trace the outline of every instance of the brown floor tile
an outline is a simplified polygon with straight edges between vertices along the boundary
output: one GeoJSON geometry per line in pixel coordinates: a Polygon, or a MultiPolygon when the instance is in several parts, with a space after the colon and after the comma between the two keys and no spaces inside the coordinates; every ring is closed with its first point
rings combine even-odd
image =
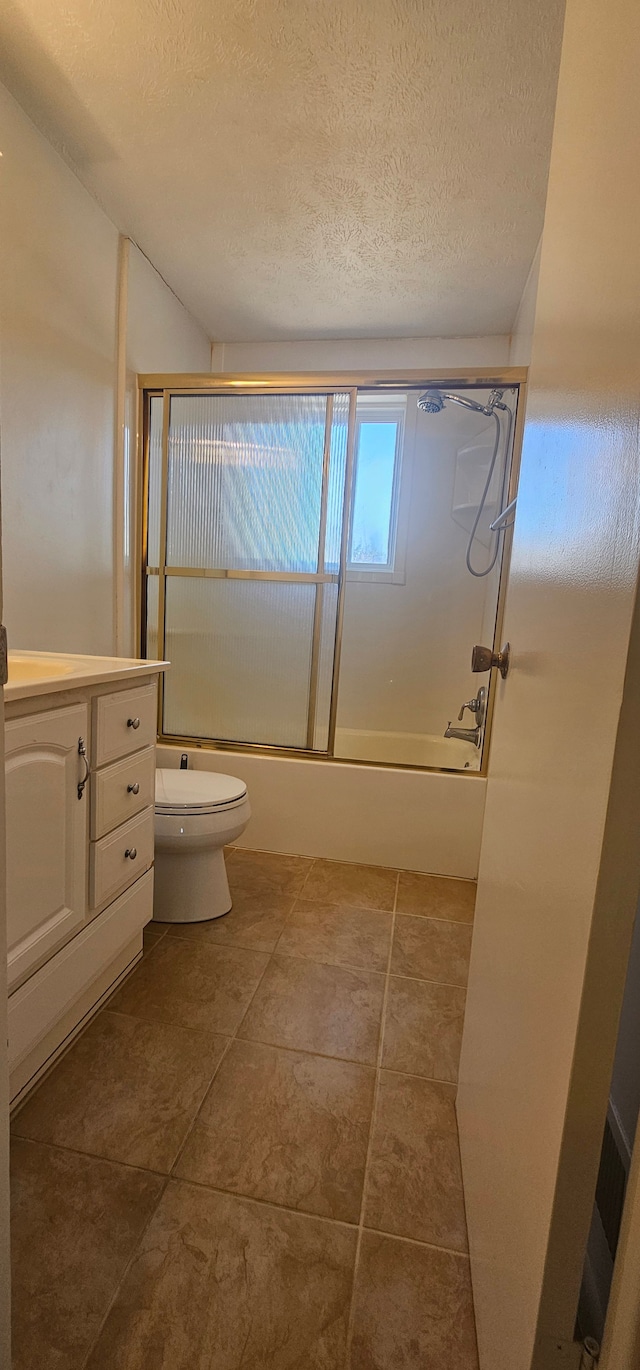
{"type": "Polygon", "coordinates": [[[397,912],[472,923],[476,894],[476,882],[401,871],[398,889],[397,912]]]}
{"type": "Polygon", "coordinates": [[[239,1037],[369,1064],[375,1064],[384,989],[384,977],[374,972],[349,970],[289,957],[274,956],[239,1031],[239,1037]]]}
{"type": "Polygon", "coordinates": [[[280,939],[278,950],[280,954],[302,957],[325,963],[385,972],[387,967],[392,921],[390,913],[366,909],[358,909],[300,899],[296,903],[280,939]]]}
{"type": "Polygon", "coordinates": [[[177,1176],[324,1216],[358,1222],[373,1100],[375,1072],[368,1067],[237,1040],[231,1046],[206,1099],[176,1167],[177,1176]]]}
{"type": "Polygon", "coordinates": [[[156,946],[166,934],[167,926],[151,922],[143,928],[143,955],[145,955],[156,946]]]}
{"type": "Polygon", "coordinates": [[[128,1262],[159,1199],[165,1182],[160,1177],[91,1157],[86,1157],[15,1138],[12,1143],[12,1270],[13,1370],[79,1370],[100,1326],[128,1262]]]}
{"type": "Polygon", "coordinates": [[[461,1044],[465,1001],[465,991],[460,988],[413,980],[390,977],[384,1033],[382,1065],[389,1069],[446,1081],[456,1082],[461,1044]]]}
{"type": "Polygon", "coordinates": [[[313,864],[310,858],[283,855],[276,853],[253,851],[236,848],[228,866],[228,876],[234,904],[241,895],[254,897],[265,910],[272,901],[278,902],[287,896],[294,898],[300,894],[313,864]]]}
{"type": "Polygon", "coordinates": [[[472,931],[471,926],[455,922],[411,916],[396,915],[391,970],[393,974],[440,982],[446,984],[466,986],[468,976],[472,931]]]}
{"type": "Polygon", "coordinates": [[[354,1229],[181,1183],[171,1182],[143,1239],[88,1363],[88,1370],[190,1370],[303,1370],[336,1370],[343,1365],[356,1236],[354,1229]]]}
{"type": "Polygon", "coordinates": [[[212,946],[167,936],[155,950],[132,974],[109,1002],[109,1007],[113,1010],[151,1021],[173,1024],[208,1032],[233,1033],[246,1010],[268,960],[265,954],[233,947],[212,946]]]}
{"type": "Polygon", "coordinates": [[[264,904],[260,896],[235,891],[232,909],[225,916],[209,921],[190,923],[177,923],[168,925],[169,935],[203,943],[232,945],[269,953],[273,951],[294,904],[294,897],[290,895],[271,895],[264,904]]]}
{"type": "Polygon", "coordinates": [[[304,898],[322,902],[390,911],[394,908],[397,872],[381,867],[358,865],[320,859],[315,861],[304,888],[304,898]]]}
{"type": "Polygon", "coordinates": [[[396,1075],[381,1071],[369,1163],[364,1221],[367,1227],[463,1252],[468,1250],[455,1105],[455,1086],[406,1075],[396,1075]]]}
{"type": "Polygon", "coordinates": [[[478,1370],[469,1264],[467,1257],[364,1231],[355,1292],[354,1332],[349,1370],[478,1370]]]}
{"type": "Polygon", "coordinates": [[[161,1023],[149,1022],[107,1011],[97,1017],[45,1080],[13,1121],[14,1134],[154,1170],[169,1172],[229,1039],[161,1023]]]}

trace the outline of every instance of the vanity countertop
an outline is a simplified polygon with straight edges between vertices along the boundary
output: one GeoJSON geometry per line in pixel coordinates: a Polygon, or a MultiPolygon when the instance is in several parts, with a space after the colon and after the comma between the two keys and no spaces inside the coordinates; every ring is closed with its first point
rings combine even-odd
{"type": "Polygon", "coordinates": [[[108,657],[34,651],[11,650],[8,655],[8,682],[4,689],[4,697],[7,702],[88,686],[121,681],[164,671],[169,668],[170,662],[131,658],[108,657]]]}

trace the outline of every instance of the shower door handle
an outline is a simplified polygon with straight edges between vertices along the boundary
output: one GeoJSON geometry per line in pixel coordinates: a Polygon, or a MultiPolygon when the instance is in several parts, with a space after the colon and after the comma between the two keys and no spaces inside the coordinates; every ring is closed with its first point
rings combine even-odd
{"type": "Polygon", "coordinates": [[[503,679],[507,677],[510,661],[510,645],[508,641],[498,654],[491,648],[480,645],[475,645],[472,650],[471,669],[473,673],[482,673],[490,671],[494,667],[498,669],[503,679]]]}

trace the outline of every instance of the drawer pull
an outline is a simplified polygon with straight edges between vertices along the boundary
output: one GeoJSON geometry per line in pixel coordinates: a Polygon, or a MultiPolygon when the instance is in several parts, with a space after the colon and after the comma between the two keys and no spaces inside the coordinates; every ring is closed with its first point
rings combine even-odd
{"type": "Polygon", "coordinates": [[[127,786],[127,792],[136,796],[139,792],[140,788],[139,782],[135,782],[127,786]]]}
{"type": "Polygon", "coordinates": [[[135,860],[137,856],[137,848],[135,847],[125,849],[124,857],[131,860],[135,860]]]}
{"type": "Polygon", "coordinates": [[[135,730],[139,729],[140,723],[140,719],[141,718],[137,717],[127,719],[127,726],[135,730]]]}
{"type": "Polygon", "coordinates": [[[84,763],[85,771],[83,778],[77,785],[77,794],[78,800],[81,800],[89,777],[90,771],[87,755],[86,745],[84,740],[81,736],[78,740],[78,753],[84,763]]]}

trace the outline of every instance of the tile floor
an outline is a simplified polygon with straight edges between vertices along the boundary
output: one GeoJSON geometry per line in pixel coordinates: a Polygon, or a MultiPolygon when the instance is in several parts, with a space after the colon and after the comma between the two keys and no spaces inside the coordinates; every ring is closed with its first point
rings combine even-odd
{"type": "Polygon", "coordinates": [[[148,927],[143,960],[17,1114],[13,1123],[14,1370],[289,1370],[475,1370],[477,1363],[454,1101],[475,893],[473,884],[376,868],[237,850],[227,855],[234,910],[216,923],[148,927]]]}

